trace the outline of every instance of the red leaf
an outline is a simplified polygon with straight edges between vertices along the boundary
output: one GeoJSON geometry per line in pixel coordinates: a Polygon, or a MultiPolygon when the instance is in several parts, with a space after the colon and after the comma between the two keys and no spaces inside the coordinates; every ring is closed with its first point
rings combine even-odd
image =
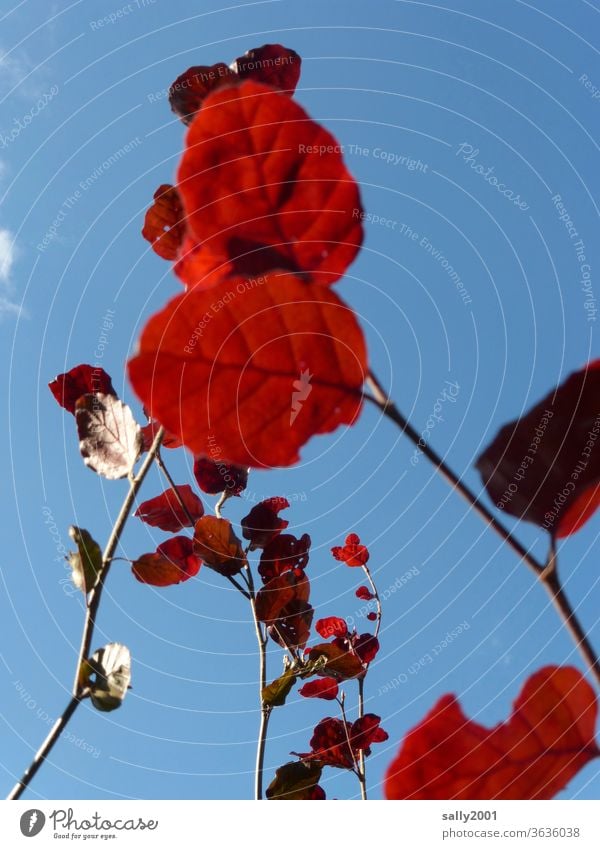
{"type": "Polygon", "coordinates": [[[353,644],[354,650],[364,665],[367,665],[372,662],[379,650],[379,643],[376,637],[370,634],[362,634],[353,639],[353,644]]]}
{"type": "Polygon", "coordinates": [[[365,755],[370,755],[370,747],[372,743],[385,741],[389,736],[379,727],[380,717],[373,714],[367,714],[362,718],[350,725],[339,719],[329,717],[324,719],[316,726],[310,743],[312,752],[299,755],[303,760],[318,760],[321,764],[339,768],[352,769],[359,756],[360,751],[364,751],[365,755]]]}
{"type": "Polygon", "coordinates": [[[146,213],[142,235],[151,244],[154,251],[164,259],[174,261],[177,257],[186,231],[183,209],[177,189],[170,184],[162,184],[154,193],[154,203],[146,213]]]}
{"type": "Polygon", "coordinates": [[[290,534],[280,534],[264,547],[261,557],[258,571],[264,583],[287,571],[304,570],[308,564],[311,539],[309,535],[305,534],[299,539],[290,534]]]}
{"type": "Polygon", "coordinates": [[[214,285],[210,291],[198,289],[180,295],[149,321],[141,336],[138,355],[128,363],[133,388],[154,417],[196,454],[209,454],[216,440],[220,455],[229,462],[254,467],[291,465],[299,459],[299,449],[312,435],[331,432],[341,424],[353,424],[362,405],[362,387],[367,368],[364,340],[353,312],[327,287],[308,284],[291,275],[269,275],[262,284],[233,277],[214,285]],[[310,389],[292,426],[289,419],[294,401],[294,383],[305,370],[311,374],[310,389]]]}
{"type": "Polygon", "coordinates": [[[279,44],[267,44],[249,51],[234,61],[233,66],[242,80],[249,79],[268,85],[285,92],[291,96],[294,92],[300,77],[301,69],[301,57],[294,51],[279,44]]]}
{"type": "Polygon", "coordinates": [[[224,86],[235,84],[248,78],[269,85],[290,95],[294,92],[300,75],[301,65],[300,56],[294,51],[277,44],[269,44],[249,51],[232,63],[232,68],[220,62],[210,66],[195,66],[190,68],[176,79],[169,91],[169,101],[173,112],[187,124],[192,121],[195,113],[200,110],[207,96],[214,91],[224,86]]]}
{"type": "Polygon", "coordinates": [[[304,577],[298,578],[293,572],[287,572],[282,575],[271,580],[256,594],[256,613],[258,620],[269,625],[278,625],[284,608],[294,600],[308,602],[310,586],[308,579],[304,577]]]}
{"type": "Polygon", "coordinates": [[[241,543],[235,534],[231,524],[228,520],[211,516],[204,516],[196,522],[194,536],[194,552],[209,567],[226,577],[232,576],[240,572],[247,562],[241,543]]]}
{"type": "Polygon", "coordinates": [[[246,488],[248,479],[248,472],[247,468],[215,461],[207,457],[196,457],[194,463],[193,472],[196,480],[202,491],[208,494],[217,494],[226,490],[231,495],[237,496],[246,488]]]}
{"type": "Polygon", "coordinates": [[[303,697],[312,698],[320,698],[328,700],[333,700],[337,698],[338,692],[338,683],[336,679],[331,677],[323,677],[306,683],[298,691],[303,697]]]}
{"type": "Polygon", "coordinates": [[[357,589],[355,594],[359,599],[367,601],[374,599],[375,597],[369,589],[368,587],[363,585],[357,589]]]}
{"type": "Polygon", "coordinates": [[[340,146],[332,135],[311,119],[299,105],[269,88],[253,82],[245,82],[238,86],[217,91],[209,96],[190,127],[177,178],[190,236],[205,257],[201,277],[190,276],[188,264],[177,270],[187,285],[208,285],[203,278],[207,269],[233,260],[237,270],[247,274],[260,274],[276,267],[304,273],[321,283],[330,284],[342,276],[357,254],[362,241],[361,204],[357,185],[343,163],[340,146]]]}
{"type": "Polygon", "coordinates": [[[288,521],[281,518],[277,515],[281,510],[289,508],[289,502],[284,497],[271,497],[261,502],[251,509],[250,513],[242,519],[241,523],[244,538],[250,541],[250,551],[259,548],[264,548],[278,536],[288,525],[288,521]]]}
{"type": "Polygon", "coordinates": [[[476,464],[489,494],[499,509],[537,524],[559,537],[566,536],[580,528],[600,504],[600,452],[597,442],[600,431],[600,360],[596,360],[580,371],[573,374],[559,387],[551,392],[525,416],[503,427],[492,443],[479,458],[476,464]]]}
{"type": "Polygon", "coordinates": [[[335,559],[344,562],[351,567],[362,567],[369,561],[369,552],[366,546],[360,544],[360,538],[354,532],[347,536],[344,547],[335,546],[331,550],[335,559]]]}
{"type": "Polygon", "coordinates": [[[133,563],[132,572],[138,581],[156,586],[169,586],[185,581],[197,574],[201,565],[201,560],[193,554],[192,540],[184,536],[176,536],[162,543],[154,553],[144,554],[133,563]]]}
{"type": "Polygon", "coordinates": [[[513,712],[507,721],[489,729],[465,717],[456,698],[450,694],[442,697],[426,717],[406,737],[397,756],[387,771],[385,790],[388,799],[483,799],[550,799],[560,792],[580,769],[600,754],[594,735],[597,710],[595,693],[578,670],[568,667],[545,667],[529,678],[514,705],[513,712]]]}
{"type": "Polygon", "coordinates": [[[59,404],[70,413],[74,414],[77,400],[84,395],[92,393],[100,393],[117,397],[110,377],[102,368],[84,364],[80,364],[67,372],[59,375],[48,384],[51,392],[59,404]]]}
{"type": "MultiPolygon", "coordinates": [[[[157,435],[160,426],[158,423],[151,421],[145,426],[141,428],[141,432],[143,442],[142,451],[148,451],[157,435]]],[[[160,446],[171,450],[182,446],[180,440],[172,435],[165,432],[160,446]]]]}
{"type": "Polygon", "coordinates": [[[210,66],[195,66],[191,67],[177,78],[169,89],[169,102],[172,110],[185,124],[189,124],[193,119],[196,112],[200,110],[205,99],[211,92],[221,87],[238,81],[237,74],[223,63],[217,63],[210,66]]]}
{"type": "Polygon", "coordinates": [[[186,527],[191,527],[204,513],[204,508],[202,502],[187,483],[176,488],[193,521],[191,523],[187,514],[180,505],[174,492],[170,489],[166,490],[162,494],[144,502],[136,510],[135,515],[148,525],[158,527],[167,532],[176,532],[186,527]]]}
{"type": "Polygon", "coordinates": [[[296,649],[304,649],[310,637],[310,629],[314,613],[314,609],[306,600],[295,598],[279,610],[279,620],[268,628],[269,634],[274,641],[283,648],[296,649]]]}
{"type": "Polygon", "coordinates": [[[319,619],[315,625],[315,629],[320,636],[326,639],[333,637],[345,637],[348,632],[348,627],[346,621],[342,618],[333,616],[319,619]]]}

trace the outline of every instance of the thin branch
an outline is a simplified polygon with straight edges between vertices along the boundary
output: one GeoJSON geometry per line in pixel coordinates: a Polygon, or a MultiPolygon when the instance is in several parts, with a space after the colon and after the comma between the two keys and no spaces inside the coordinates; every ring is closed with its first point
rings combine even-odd
{"type": "Polygon", "coordinates": [[[250,602],[255,628],[259,650],[259,696],[261,715],[257,748],[255,778],[255,799],[260,801],[263,797],[263,786],[264,760],[269,721],[272,707],[264,703],[262,693],[267,684],[267,668],[266,657],[267,635],[263,633],[261,624],[258,619],[256,611],[256,598],[254,582],[249,564],[246,568],[246,573],[250,595],[250,602]]]}
{"type": "Polygon", "coordinates": [[[130,476],[130,486],[103,553],[102,564],[96,584],[89,594],[80,648],[77,661],[71,699],[67,706],[36,753],[32,762],[6,799],[17,800],[26,789],[59,738],[80,703],[87,695],[87,688],[80,682],[80,672],[82,664],[89,656],[99,606],[103,590],[113,557],[141,485],[159,450],[165,429],[160,428],[137,474],[130,476]]]}
{"type": "Polygon", "coordinates": [[[485,505],[428,444],[423,444],[418,433],[389,398],[374,375],[370,373],[367,382],[373,394],[373,401],[382,412],[401,429],[432,463],[443,478],[463,497],[486,524],[493,529],[527,566],[546,589],[561,619],[577,646],[596,682],[600,685],[600,662],[564,592],[556,571],[556,556],[552,549],[547,563],[543,566],[490,511],[485,505]]]}
{"type": "MultiPolygon", "coordinates": [[[[364,749],[359,749],[359,779],[361,791],[361,797],[363,801],[367,801],[366,771],[364,749]]],[[[358,691],[359,701],[358,712],[359,718],[364,717],[364,675],[358,679],[358,691]]]]}

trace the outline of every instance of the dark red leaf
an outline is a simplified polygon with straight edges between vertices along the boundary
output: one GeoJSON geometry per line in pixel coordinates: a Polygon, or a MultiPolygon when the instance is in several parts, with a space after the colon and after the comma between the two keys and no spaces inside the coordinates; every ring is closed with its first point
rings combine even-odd
{"type": "Polygon", "coordinates": [[[231,523],[225,519],[212,516],[204,516],[196,522],[194,536],[194,553],[200,557],[207,566],[225,577],[230,577],[240,572],[247,562],[241,542],[234,533],[231,523]]]}
{"type": "Polygon", "coordinates": [[[286,92],[291,96],[294,92],[300,77],[301,69],[301,57],[294,51],[279,44],[266,44],[261,47],[250,50],[236,60],[233,65],[242,80],[250,79],[286,92]]]}
{"type": "Polygon", "coordinates": [[[370,621],[376,621],[378,617],[378,614],[374,612],[371,612],[367,614],[367,619],[370,621]]]}
{"type": "Polygon", "coordinates": [[[250,541],[250,551],[259,548],[264,548],[278,536],[289,524],[287,520],[281,518],[277,515],[281,510],[289,508],[289,502],[284,497],[271,497],[261,502],[251,509],[250,513],[242,519],[241,523],[244,538],[250,541]]]}
{"type": "Polygon", "coordinates": [[[265,583],[271,579],[287,571],[304,570],[308,564],[311,541],[309,534],[305,534],[299,539],[290,534],[280,534],[264,547],[261,557],[258,572],[265,583]]]}
{"type": "Polygon", "coordinates": [[[117,397],[110,376],[101,368],[85,364],[81,364],[64,373],[57,376],[49,385],[50,390],[61,407],[74,414],[77,400],[84,395],[92,393],[100,393],[117,397]]]}
{"type": "Polygon", "coordinates": [[[161,258],[173,261],[177,258],[186,231],[183,209],[177,189],[170,184],[162,184],[154,193],[154,203],[147,211],[141,235],[151,244],[153,249],[161,258]]]}
{"type": "Polygon", "coordinates": [[[339,719],[329,717],[324,719],[316,726],[310,743],[312,752],[299,755],[304,760],[315,760],[324,765],[347,769],[352,769],[357,761],[361,750],[366,755],[370,754],[370,747],[373,743],[385,741],[389,736],[379,726],[380,718],[373,714],[366,714],[363,718],[350,725],[339,719]]]}
{"type": "Polygon", "coordinates": [[[135,515],[148,525],[158,527],[167,532],[176,532],[186,527],[192,527],[195,523],[204,513],[204,506],[188,484],[177,486],[178,493],[186,508],[187,512],[181,507],[174,492],[170,489],[166,490],[162,494],[144,502],[137,509],[135,515]]]}
{"type": "Polygon", "coordinates": [[[172,300],[163,311],[152,317],[142,333],[138,355],[128,362],[132,386],[152,415],[194,453],[209,455],[215,446],[215,434],[220,457],[240,465],[256,467],[291,465],[299,459],[299,449],[312,435],[334,431],[340,424],[353,424],[362,406],[362,386],[368,369],[363,336],[352,311],[327,287],[305,283],[292,275],[273,276],[256,285],[239,277],[216,283],[211,290],[194,289],[172,300]],[[297,401],[294,385],[303,373],[311,374],[310,390],[293,422],[289,418],[297,401]]]}
{"type": "Polygon", "coordinates": [[[385,742],[388,738],[388,734],[380,726],[381,718],[375,714],[367,713],[363,717],[358,719],[352,724],[351,733],[351,741],[353,749],[357,751],[362,750],[367,754],[370,752],[370,748],[373,743],[385,742]]]}
{"type": "Polygon", "coordinates": [[[372,662],[379,650],[379,643],[376,637],[370,634],[362,634],[354,639],[353,644],[354,650],[362,662],[362,663],[366,665],[372,662]]]}
{"type": "Polygon", "coordinates": [[[170,586],[187,580],[197,574],[201,565],[201,561],[193,552],[192,540],[184,536],[176,536],[162,543],[154,553],[144,554],[133,563],[132,568],[133,573],[138,581],[156,586],[170,586]]]}
{"type": "Polygon", "coordinates": [[[205,278],[207,270],[233,261],[235,270],[251,276],[277,268],[291,271],[328,285],[340,278],[356,256],[362,242],[361,205],[358,186],[344,165],[340,146],[332,135],[311,119],[296,102],[265,86],[249,81],[210,94],[190,128],[177,178],[190,238],[202,256],[176,269],[186,285],[211,285],[205,278]],[[200,277],[191,276],[190,270],[199,265],[200,277]]]}
{"type": "Polygon", "coordinates": [[[331,550],[335,559],[344,562],[351,567],[362,567],[369,561],[369,552],[366,546],[360,544],[360,538],[354,532],[347,536],[344,547],[335,546],[331,550]]]}
{"type": "Polygon", "coordinates": [[[573,374],[560,386],[549,394],[525,416],[503,427],[492,443],[479,458],[476,464],[489,494],[499,509],[537,524],[560,538],[578,530],[597,508],[600,501],[600,451],[597,445],[600,428],[600,360],[596,360],[580,371],[573,374]]]}
{"type": "Polygon", "coordinates": [[[398,754],[388,769],[385,781],[385,793],[388,799],[496,800],[552,799],[590,761],[600,755],[594,736],[597,711],[596,695],[578,670],[568,667],[546,667],[531,676],[514,704],[513,712],[507,721],[489,729],[467,718],[454,695],[443,696],[425,718],[405,737],[398,754]]]}
{"type": "Polygon", "coordinates": [[[310,637],[310,630],[314,613],[314,610],[308,601],[299,598],[295,598],[279,610],[279,620],[268,627],[269,635],[278,645],[292,650],[299,649],[304,649],[310,637]]]}
{"type": "Polygon", "coordinates": [[[237,496],[246,488],[248,479],[248,469],[244,467],[218,462],[203,456],[195,458],[193,472],[196,480],[202,491],[208,494],[215,494],[227,491],[229,495],[237,496]]]}
{"type": "Polygon", "coordinates": [[[205,99],[211,92],[223,86],[238,82],[237,74],[222,62],[209,66],[195,66],[191,67],[177,78],[169,89],[169,102],[172,110],[185,124],[189,124],[193,119],[196,112],[200,110],[205,99]]]}
{"type": "Polygon", "coordinates": [[[364,586],[360,586],[356,591],[355,595],[360,599],[367,601],[374,599],[375,597],[369,589],[368,587],[364,586]]]}
{"type": "Polygon", "coordinates": [[[277,769],[275,777],[265,792],[268,800],[296,800],[325,799],[325,794],[317,783],[321,776],[322,768],[318,763],[297,761],[288,763],[277,769]]]}
{"type": "Polygon", "coordinates": [[[338,694],[338,683],[336,679],[331,677],[323,677],[306,683],[298,692],[304,697],[311,698],[321,698],[327,700],[334,700],[338,694]]]}
{"type": "Polygon", "coordinates": [[[319,657],[324,657],[328,660],[319,674],[323,677],[334,677],[338,680],[345,680],[358,677],[362,675],[364,671],[360,658],[350,650],[332,642],[319,644],[311,648],[308,656],[310,661],[316,661],[319,657]]]}
{"type": "Polygon", "coordinates": [[[348,632],[348,627],[346,621],[342,618],[333,616],[319,619],[315,625],[315,629],[319,635],[325,639],[328,639],[332,637],[345,637],[348,632]]]}

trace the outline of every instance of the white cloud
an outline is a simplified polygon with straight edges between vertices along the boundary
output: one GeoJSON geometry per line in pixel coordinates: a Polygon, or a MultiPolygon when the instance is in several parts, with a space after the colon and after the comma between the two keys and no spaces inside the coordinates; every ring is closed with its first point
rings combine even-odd
{"type": "Polygon", "coordinates": [[[21,311],[20,306],[12,302],[8,297],[11,293],[12,288],[11,283],[11,272],[15,257],[14,237],[10,231],[6,229],[0,229],[0,317],[8,314],[19,315],[21,311]]]}

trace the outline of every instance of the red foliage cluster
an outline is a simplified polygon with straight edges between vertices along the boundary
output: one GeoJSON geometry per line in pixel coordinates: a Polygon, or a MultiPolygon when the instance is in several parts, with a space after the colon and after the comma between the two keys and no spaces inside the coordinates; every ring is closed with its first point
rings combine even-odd
{"type": "Polygon", "coordinates": [[[369,552],[366,546],[361,545],[359,535],[352,533],[347,536],[344,547],[336,546],[331,549],[333,555],[335,559],[342,562],[351,567],[361,567],[365,566],[369,559],[369,552]]]}
{"type": "Polygon", "coordinates": [[[355,769],[361,751],[368,757],[372,743],[384,742],[388,739],[388,735],[380,726],[381,718],[374,714],[366,714],[350,724],[340,719],[327,717],[319,722],[315,729],[310,742],[311,752],[297,755],[303,760],[315,760],[323,765],[345,769],[355,769]]]}

